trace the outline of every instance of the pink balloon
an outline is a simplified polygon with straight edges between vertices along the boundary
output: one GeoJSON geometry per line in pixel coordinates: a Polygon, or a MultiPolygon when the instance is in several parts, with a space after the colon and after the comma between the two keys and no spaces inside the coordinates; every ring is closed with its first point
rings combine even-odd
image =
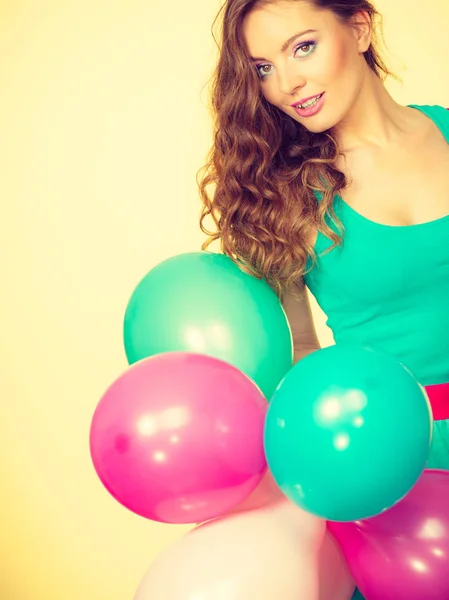
{"type": "Polygon", "coordinates": [[[366,520],[350,523],[328,523],[328,528],[337,539],[345,555],[357,585],[363,595],[370,600],[440,600],[449,598],[449,471],[426,470],[406,497],[386,512],[366,520]]]}
{"type": "Polygon", "coordinates": [[[267,469],[263,477],[260,482],[251,494],[234,508],[226,514],[230,514],[258,509],[273,503],[285,500],[285,496],[275,481],[270,471],[267,469]]]}
{"type": "MultiPolygon", "coordinates": [[[[261,480],[253,491],[241,502],[236,506],[222,515],[222,517],[238,513],[250,511],[262,508],[280,502],[284,502],[286,498],[276,483],[269,469],[267,469],[261,480]]],[[[202,524],[198,522],[197,525],[202,524]]]]}
{"type": "Polygon", "coordinates": [[[112,384],[100,401],[93,416],[90,434],[91,456],[99,478],[115,499],[132,511],[151,520],[172,523],[195,523],[220,516],[242,502],[256,487],[267,469],[263,446],[263,432],[267,403],[259,388],[237,368],[214,357],[184,352],[172,352],[157,355],[137,362],[112,384]]]}
{"type": "Polygon", "coordinates": [[[351,600],[355,585],[341,550],[335,540],[326,530],[326,522],[304,511],[285,499],[257,509],[241,512],[210,521],[186,534],[161,553],[145,574],[134,596],[134,600],[276,600],[351,600]]]}

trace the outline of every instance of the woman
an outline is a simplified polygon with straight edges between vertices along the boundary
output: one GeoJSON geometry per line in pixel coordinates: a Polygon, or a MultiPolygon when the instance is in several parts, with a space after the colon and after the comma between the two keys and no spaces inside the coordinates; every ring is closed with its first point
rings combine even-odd
{"type": "Polygon", "coordinates": [[[199,185],[204,204],[201,221],[202,230],[210,236],[203,248],[218,239],[224,252],[267,280],[282,300],[293,332],[296,361],[319,347],[304,286],[308,287],[324,311],[336,342],[352,342],[382,349],[398,357],[427,388],[436,420],[429,467],[449,469],[449,388],[449,313],[446,302],[449,297],[449,113],[441,106],[401,106],[390,96],[383,82],[390,73],[380,56],[376,39],[377,12],[368,0],[298,0],[271,2],[253,0],[229,0],[223,7],[223,34],[212,97],[216,126],[214,145],[199,185]],[[207,231],[203,219],[210,216],[215,220],[216,232],[207,231]]]}

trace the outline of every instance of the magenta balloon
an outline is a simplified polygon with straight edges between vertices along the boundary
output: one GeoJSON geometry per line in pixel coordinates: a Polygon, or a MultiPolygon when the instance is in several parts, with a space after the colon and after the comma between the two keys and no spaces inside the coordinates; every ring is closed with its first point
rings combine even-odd
{"type": "Polygon", "coordinates": [[[90,434],[91,456],[99,478],[114,498],[130,510],[151,520],[173,523],[195,523],[220,516],[240,503],[256,488],[267,468],[263,445],[263,431],[267,402],[258,387],[236,367],[210,356],[181,352],[160,354],[137,362],[112,384],[100,401],[93,416],[90,434]]]}
{"type": "Polygon", "coordinates": [[[360,592],[369,600],[436,600],[449,599],[449,471],[425,470],[412,490],[400,502],[386,512],[367,520],[350,523],[328,523],[328,528],[338,541],[343,551],[360,592]]]}

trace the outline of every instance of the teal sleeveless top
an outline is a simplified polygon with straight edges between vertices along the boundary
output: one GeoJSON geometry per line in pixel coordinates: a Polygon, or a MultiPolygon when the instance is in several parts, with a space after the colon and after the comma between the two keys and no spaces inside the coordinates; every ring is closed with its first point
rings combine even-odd
{"type": "MultiPolygon", "coordinates": [[[[318,260],[311,271],[305,275],[305,283],[326,315],[336,343],[352,343],[386,351],[393,355],[411,371],[422,385],[449,382],[449,214],[431,222],[409,226],[392,226],[380,224],[365,218],[349,206],[339,195],[334,198],[334,210],[345,226],[345,234],[342,246],[335,248],[325,255],[320,254],[333,243],[319,232],[315,248],[318,260]]],[[[449,143],[449,111],[438,105],[409,105],[424,113],[435,122],[449,143]]]]}

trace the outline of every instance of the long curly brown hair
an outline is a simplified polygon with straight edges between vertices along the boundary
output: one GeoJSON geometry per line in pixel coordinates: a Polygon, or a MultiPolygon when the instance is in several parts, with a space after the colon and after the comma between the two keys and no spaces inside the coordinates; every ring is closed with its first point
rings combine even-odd
{"type": "MultiPolygon", "coordinates": [[[[213,24],[222,16],[221,39],[218,62],[211,80],[211,105],[214,122],[214,140],[205,165],[197,172],[197,182],[203,204],[200,219],[201,230],[209,236],[202,246],[203,251],[214,241],[219,240],[222,252],[229,256],[246,271],[266,280],[282,300],[286,289],[306,273],[308,256],[315,262],[312,232],[320,231],[333,242],[329,250],[342,243],[343,227],[333,211],[333,197],[346,186],[346,177],[335,167],[339,152],[337,143],[330,131],[313,133],[267,101],[260,91],[260,76],[252,66],[242,33],[242,24],[245,17],[256,5],[269,4],[273,0],[227,0],[218,13],[213,24]],[[215,224],[216,231],[209,231],[203,222],[210,216],[215,224]],[[328,224],[329,216],[337,224],[338,234],[328,224]],[[315,192],[322,192],[322,201],[317,202],[315,192]],[[207,193],[211,185],[213,194],[207,193]]],[[[372,43],[364,56],[373,73],[383,80],[389,75],[396,77],[386,66],[378,49],[377,23],[382,18],[368,0],[311,0],[316,7],[330,10],[346,22],[359,11],[366,11],[370,16],[373,27],[372,43]]]]}

